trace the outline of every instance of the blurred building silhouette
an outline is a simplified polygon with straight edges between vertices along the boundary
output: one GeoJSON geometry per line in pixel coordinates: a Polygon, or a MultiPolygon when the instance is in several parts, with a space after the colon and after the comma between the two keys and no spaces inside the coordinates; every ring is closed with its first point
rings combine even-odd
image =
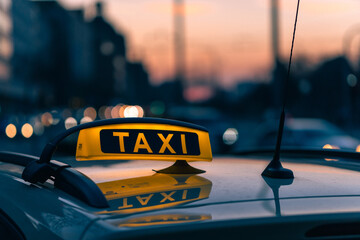
{"type": "Polygon", "coordinates": [[[31,67],[31,63],[34,59],[31,57],[39,50],[39,46],[35,40],[38,39],[38,26],[36,20],[35,10],[30,2],[21,0],[14,0],[12,1],[1,1],[0,14],[0,81],[1,102],[4,111],[18,109],[25,111],[32,105],[37,94],[37,87],[31,84],[31,77],[34,73],[34,68],[31,67]],[[33,26],[31,29],[29,25],[33,26]]]}
{"type": "Polygon", "coordinates": [[[103,17],[102,5],[99,1],[96,5],[96,17],[89,23],[92,30],[92,40],[91,47],[93,50],[90,57],[93,59],[92,71],[88,95],[91,96],[91,104],[97,104],[100,100],[104,101],[100,104],[104,104],[109,101],[116,95],[118,96],[125,93],[126,83],[125,84],[126,74],[126,52],[125,39],[122,35],[117,33],[114,29],[103,17]]]}
{"type": "Polygon", "coordinates": [[[6,87],[9,81],[10,75],[10,57],[12,53],[11,32],[12,25],[11,22],[10,5],[10,1],[0,1],[0,20],[1,18],[0,25],[0,92],[1,102],[3,102],[10,97],[6,87]]]}
{"type": "Polygon", "coordinates": [[[11,31],[12,25],[11,27],[10,11],[9,7],[10,5],[10,1],[1,1],[0,4],[0,59],[0,83],[6,82],[9,80],[10,72],[9,60],[12,53],[11,35],[11,31]]]}
{"type": "Polygon", "coordinates": [[[136,62],[132,63],[128,62],[126,70],[127,70],[127,77],[129,81],[127,81],[128,84],[127,89],[128,87],[127,97],[128,101],[132,104],[138,104],[142,105],[148,103],[148,100],[152,98],[152,94],[151,87],[149,84],[149,77],[147,72],[144,66],[141,62],[136,62]]]}
{"type": "Polygon", "coordinates": [[[272,118],[276,119],[280,117],[281,107],[283,96],[286,95],[287,101],[286,107],[288,115],[293,117],[320,118],[328,120],[339,126],[346,127],[360,127],[360,114],[358,110],[360,107],[360,85],[358,80],[358,76],[346,57],[342,56],[325,59],[315,67],[309,68],[300,67],[295,65],[305,65],[308,63],[294,59],[294,67],[290,77],[287,90],[285,92],[283,81],[286,73],[285,68],[276,68],[277,73],[272,76],[279,76],[268,83],[264,83],[261,79],[250,79],[246,82],[240,83],[237,88],[228,93],[226,97],[227,102],[226,105],[234,106],[237,114],[240,118],[249,117],[255,119],[265,119],[272,118]]]}
{"type": "Polygon", "coordinates": [[[102,14],[102,6],[99,2],[96,6],[97,8],[97,14],[95,18],[89,22],[85,21],[82,10],[78,10],[68,11],[56,2],[40,2],[34,3],[38,6],[44,27],[43,31],[47,36],[49,48],[44,57],[47,71],[40,72],[46,80],[52,82],[53,90],[55,97],[54,105],[65,105],[69,104],[74,107],[84,104],[90,104],[95,106],[99,106],[108,103],[114,96],[124,94],[126,83],[126,52],[125,39],[122,35],[117,33],[111,25],[104,18],[102,14]]]}
{"type": "Polygon", "coordinates": [[[340,125],[348,124],[352,117],[352,107],[359,102],[359,96],[355,92],[359,93],[359,87],[356,79],[354,83],[348,81],[353,75],[354,71],[348,61],[345,57],[340,56],[335,58],[326,60],[314,71],[310,73],[306,79],[300,79],[298,85],[300,92],[304,92],[300,101],[302,106],[299,110],[303,115],[320,118],[325,118],[340,125]],[[304,88],[304,81],[307,81],[308,87],[307,85],[308,90],[305,91],[300,88],[304,88]]]}
{"type": "MultiPolygon", "coordinates": [[[[67,99],[71,93],[71,89],[73,85],[73,79],[70,70],[70,48],[71,40],[69,37],[69,27],[72,23],[69,13],[61,6],[57,2],[51,1],[39,1],[33,3],[38,11],[37,14],[39,19],[39,23],[41,27],[41,44],[42,48],[40,52],[35,55],[37,61],[30,67],[35,67],[36,71],[33,81],[40,83],[40,89],[38,99],[40,107],[47,107],[56,104],[65,104],[67,99]]],[[[40,42],[37,38],[34,42],[40,42]]]]}
{"type": "Polygon", "coordinates": [[[98,106],[107,104],[114,98],[126,101],[139,101],[144,102],[150,87],[147,71],[140,63],[129,63],[126,57],[126,43],[125,36],[117,32],[109,22],[104,18],[101,3],[96,3],[96,16],[90,20],[85,20],[83,10],[68,10],[55,1],[38,1],[15,0],[11,1],[0,1],[0,83],[1,101],[5,107],[5,111],[22,111],[59,106],[79,107],[83,105],[89,105],[98,106]]]}

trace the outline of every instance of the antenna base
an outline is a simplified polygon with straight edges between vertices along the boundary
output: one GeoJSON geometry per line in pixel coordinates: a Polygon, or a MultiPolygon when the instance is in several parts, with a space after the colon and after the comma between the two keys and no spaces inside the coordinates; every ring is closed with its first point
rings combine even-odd
{"type": "Polygon", "coordinates": [[[272,160],[262,173],[261,175],[265,177],[281,179],[293,179],[294,177],[293,171],[289,170],[291,169],[283,168],[280,162],[274,162],[274,160],[272,160]]]}

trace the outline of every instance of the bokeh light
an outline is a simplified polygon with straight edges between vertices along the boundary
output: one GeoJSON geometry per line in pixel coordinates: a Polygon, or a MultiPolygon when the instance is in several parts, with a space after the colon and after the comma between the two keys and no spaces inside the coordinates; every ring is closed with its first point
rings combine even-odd
{"type": "Polygon", "coordinates": [[[75,118],[71,117],[68,117],[65,121],[65,128],[67,129],[77,126],[77,122],[75,118]]]}
{"type": "Polygon", "coordinates": [[[137,105],[135,107],[137,108],[138,112],[138,116],[136,116],[140,118],[144,117],[144,111],[142,107],[137,105]]]}
{"type": "Polygon", "coordinates": [[[21,131],[22,135],[26,138],[30,138],[33,134],[33,127],[28,123],[26,123],[22,126],[21,131]]]}
{"type": "Polygon", "coordinates": [[[226,145],[231,145],[235,143],[238,139],[238,131],[234,128],[229,128],[224,132],[223,136],[223,140],[226,145]]]}
{"type": "Polygon", "coordinates": [[[349,74],[347,77],[347,82],[350,87],[354,87],[356,86],[358,81],[357,77],[353,74],[349,74]]]}
{"type": "Polygon", "coordinates": [[[88,123],[93,121],[91,118],[86,116],[87,117],[83,117],[80,121],[80,124],[88,123]]]}
{"type": "Polygon", "coordinates": [[[151,114],[158,116],[160,116],[164,114],[165,110],[165,104],[161,101],[155,101],[153,102],[152,102],[150,106],[150,110],[151,114]]]}
{"type": "Polygon", "coordinates": [[[56,125],[60,122],[61,118],[61,114],[56,110],[52,110],[54,111],[51,111],[52,119],[52,123],[50,124],[55,125],[56,125]]]}
{"type": "Polygon", "coordinates": [[[40,123],[42,122],[36,121],[34,124],[34,134],[38,136],[41,136],[44,132],[44,126],[40,123]]]}
{"type": "Polygon", "coordinates": [[[125,110],[128,106],[128,105],[124,105],[120,107],[122,108],[119,109],[119,116],[122,118],[126,117],[124,116],[124,112],[125,110]]]}
{"type": "Polygon", "coordinates": [[[104,115],[105,115],[105,119],[110,119],[113,117],[111,115],[112,107],[106,107],[104,115]]]}
{"type": "Polygon", "coordinates": [[[6,132],[7,137],[12,138],[14,138],[16,136],[17,132],[16,128],[14,124],[11,124],[7,125],[7,126],[5,130],[5,134],[6,132]]]}
{"type": "Polygon", "coordinates": [[[97,112],[96,112],[95,108],[91,107],[87,107],[84,111],[84,117],[88,117],[92,119],[93,120],[95,120],[97,116],[97,112]]]}
{"type": "Polygon", "coordinates": [[[323,147],[323,149],[341,149],[337,146],[329,144],[325,144],[323,147]]]}
{"type": "Polygon", "coordinates": [[[125,118],[138,117],[139,115],[139,111],[137,107],[133,106],[127,106],[124,111],[124,116],[125,118]]]}
{"type": "Polygon", "coordinates": [[[41,120],[42,124],[47,127],[53,124],[53,117],[51,113],[47,112],[43,114],[42,113],[41,120]]]}
{"type": "Polygon", "coordinates": [[[360,146],[359,144],[356,148],[356,152],[360,152],[360,146]]]}
{"type": "Polygon", "coordinates": [[[116,106],[112,108],[111,113],[111,117],[114,118],[119,118],[120,116],[119,112],[121,107],[123,106],[119,104],[117,105],[116,106]]]}

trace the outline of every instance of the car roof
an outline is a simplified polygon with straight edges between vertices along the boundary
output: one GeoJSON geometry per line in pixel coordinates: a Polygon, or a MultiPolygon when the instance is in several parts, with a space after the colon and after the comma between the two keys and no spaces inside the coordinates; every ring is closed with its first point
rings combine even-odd
{"type": "MultiPolygon", "coordinates": [[[[210,204],[224,202],[236,199],[240,201],[265,199],[274,197],[261,174],[271,159],[257,158],[247,158],[225,157],[214,157],[213,162],[206,162],[192,163],[192,166],[206,170],[204,174],[193,175],[205,178],[212,183],[212,187],[210,197],[201,201],[203,204],[210,204]]],[[[284,167],[292,169],[296,176],[292,183],[281,188],[281,196],[285,198],[318,196],[318,197],[342,195],[357,195],[360,191],[360,185],[356,184],[358,179],[360,182],[360,174],[356,171],[323,165],[315,164],[307,159],[297,159],[299,160],[283,163],[284,167]]],[[[156,174],[153,169],[162,168],[170,164],[166,162],[140,161],[127,161],[129,162],[116,163],[107,167],[100,167],[94,166],[76,168],[98,183],[102,183],[110,181],[139,177],[152,176],[156,174]]],[[[326,164],[327,160],[319,160],[319,163],[326,164]]],[[[176,174],[171,176],[176,178],[176,174]]]]}
{"type": "MultiPolygon", "coordinates": [[[[90,239],[94,239],[109,235],[117,234],[126,232],[124,236],[133,236],[135,229],[154,229],[166,226],[187,226],[187,222],[194,224],[209,224],[230,221],[261,219],[276,221],[285,216],[290,217],[301,217],[320,214],[348,214],[360,211],[360,175],[354,166],[336,160],[312,159],[303,158],[297,159],[285,159],[284,167],[289,168],[295,173],[294,181],[263,178],[261,174],[271,158],[215,157],[212,162],[196,162],[191,164],[206,171],[202,174],[182,176],[155,173],[152,169],[159,169],[167,166],[169,162],[151,161],[116,161],[112,164],[101,166],[89,164],[79,165],[76,169],[87,175],[99,185],[109,182],[124,181],[133,182],[140,179],[141,184],[134,186],[133,191],[118,197],[117,208],[124,205],[124,198],[128,198],[130,205],[130,196],[134,200],[142,198],[143,202],[152,194],[163,194],[171,197],[180,204],[163,205],[158,208],[149,208],[138,211],[116,212],[110,203],[110,209],[100,209],[94,208],[58,190],[49,188],[45,185],[37,185],[37,197],[31,198],[31,190],[24,187],[24,181],[20,178],[22,167],[18,166],[8,168],[13,164],[1,164],[1,170],[0,175],[3,180],[10,174],[17,184],[22,186],[24,194],[16,197],[15,202],[20,202],[24,212],[32,213],[37,216],[37,209],[41,208],[44,215],[50,216],[56,212],[61,215],[64,211],[77,213],[78,217],[72,215],[72,219],[67,220],[67,227],[82,218],[87,219],[81,226],[83,231],[88,223],[86,236],[91,233],[90,239]],[[152,184],[151,180],[157,176],[177,179],[177,183],[169,181],[174,188],[165,189],[161,188],[153,191],[141,192],[141,190],[152,184]],[[174,198],[176,193],[169,195],[175,191],[190,191],[197,188],[205,192],[204,196],[194,198],[186,203],[174,198]],[[39,206],[39,202],[42,197],[52,202],[44,201],[45,206],[39,206]],[[23,197],[27,197],[27,203],[23,203],[23,197]],[[102,231],[95,231],[101,227],[102,231]],[[47,190],[41,193],[40,189],[47,190]]],[[[1,188],[9,191],[9,187],[5,184],[1,188]]],[[[57,219],[45,218],[52,223],[57,219]]]]}
{"type": "MultiPolygon", "coordinates": [[[[201,201],[205,204],[210,204],[224,202],[235,199],[241,201],[265,199],[273,197],[271,189],[261,175],[262,172],[271,159],[264,158],[224,157],[219,156],[214,158],[212,162],[195,162],[191,165],[207,171],[202,174],[185,174],[187,177],[196,176],[207,179],[211,183],[212,187],[210,194],[212,196],[201,201]]],[[[360,179],[360,175],[357,171],[357,166],[352,170],[348,163],[341,160],[333,159],[285,159],[284,167],[291,169],[295,173],[295,178],[292,183],[284,185],[281,189],[281,196],[285,198],[297,197],[297,198],[314,196],[321,197],[331,196],[360,195],[360,187],[357,183],[360,179]]],[[[131,160],[133,161],[116,161],[112,164],[107,164],[102,166],[89,164],[84,165],[80,164],[76,169],[92,179],[95,183],[100,184],[113,181],[131,179],[159,175],[166,175],[176,178],[177,174],[163,174],[155,173],[154,170],[168,166],[169,162],[131,160]]],[[[21,173],[22,167],[16,167],[9,168],[9,171],[19,177],[21,173]]],[[[7,169],[10,164],[2,164],[2,170],[7,169]]],[[[64,159],[65,162],[69,160],[64,159]]]]}
{"type": "MultiPolygon", "coordinates": [[[[352,213],[360,210],[360,187],[357,183],[360,179],[360,172],[336,167],[341,165],[332,164],[325,166],[329,161],[319,159],[312,162],[308,159],[301,159],[284,163],[284,167],[289,168],[294,171],[295,177],[294,181],[264,178],[260,176],[270,159],[257,158],[217,157],[211,162],[193,163],[194,166],[206,170],[206,173],[197,175],[211,182],[211,188],[208,197],[179,205],[147,211],[128,214],[103,214],[98,224],[109,224],[113,227],[112,231],[127,231],[131,235],[134,229],[147,229],[151,227],[161,227],[162,224],[150,224],[151,220],[160,223],[165,218],[180,217],[197,218],[196,223],[219,223],[223,221],[230,221],[258,219],[278,219],[284,216],[291,217],[299,217],[319,214],[352,213]],[[144,222],[148,224],[138,224],[144,222]]],[[[161,168],[167,164],[159,161],[154,164],[137,161],[115,164],[111,169],[79,168],[97,181],[103,182],[105,177],[119,175],[125,178],[134,177],[134,172],[142,176],[154,175],[150,167],[161,168]]],[[[185,222],[170,222],[164,225],[172,226],[185,224],[185,222]]],[[[142,197],[149,196],[145,193],[142,197]]]]}

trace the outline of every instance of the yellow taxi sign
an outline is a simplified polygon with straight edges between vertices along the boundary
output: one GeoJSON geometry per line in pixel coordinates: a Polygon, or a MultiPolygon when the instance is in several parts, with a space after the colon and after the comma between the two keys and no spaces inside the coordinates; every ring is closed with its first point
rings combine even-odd
{"type": "Polygon", "coordinates": [[[99,126],[83,129],[79,133],[76,152],[76,159],[80,161],[89,160],[162,160],[173,161],[177,160],[196,161],[212,161],[212,155],[208,131],[195,125],[187,124],[177,124],[177,121],[161,121],[157,122],[139,122],[133,123],[129,122],[99,126]]]}

